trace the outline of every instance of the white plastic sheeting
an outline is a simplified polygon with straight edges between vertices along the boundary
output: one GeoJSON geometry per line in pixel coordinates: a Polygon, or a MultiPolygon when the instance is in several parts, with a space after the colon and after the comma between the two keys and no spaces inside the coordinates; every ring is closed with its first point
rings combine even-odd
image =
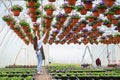
{"type": "Polygon", "coordinates": [[[102,65],[105,66],[109,63],[112,64],[116,64],[114,63],[120,64],[120,47],[118,47],[119,43],[118,45],[111,44],[107,46],[108,45],[101,44],[97,45],[93,44],[93,45],[88,44],[87,46],[89,46],[90,50],[90,51],[87,48],[86,53],[84,57],[83,62],[81,62],[82,60],[83,55],[85,51],[86,45],[82,44],[80,45],[76,44],[72,44],[68,45],[67,44],[63,45],[54,45],[56,44],[50,46],[50,62],[53,63],[61,63],[80,64],[87,63],[95,65],[95,60],[98,58],[102,59],[101,60],[102,65]],[[90,55],[90,52],[92,53],[93,58],[94,62],[92,64],[92,59],[90,55]]]}

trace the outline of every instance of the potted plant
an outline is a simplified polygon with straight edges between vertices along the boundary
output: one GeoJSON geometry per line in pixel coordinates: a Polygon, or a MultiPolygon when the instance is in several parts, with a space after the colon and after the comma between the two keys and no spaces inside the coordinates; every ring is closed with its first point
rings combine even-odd
{"type": "Polygon", "coordinates": [[[56,21],[57,20],[63,23],[67,18],[68,16],[69,15],[64,13],[63,15],[63,13],[59,13],[56,17],[56,21]]]}
{"type": "Polygon", "coordinates": [[[47,28],[51,26],[51,23],[54,17],[53,16],[49,16],[45,15],[43,16],[45,24],[45,25],[47,28]]]}
{"type": "Polygon", "coordinates": [[[115,12],[116,15],[119,15],[120,13],[120,5],[115,5],[111,7],[110,10],[110,11],[115,12]]]}
{"type": "Polygon", "coordinates": [[[102,2],[100,3],[96,6],[99,12],[100,13],[104,13],[107,8],[107,6],[103,3],[105,2],[102,2]]]}
{"type": "Polygon", "coordinates": [[[39,30],[39,27],[40,23],[36,22],[34,24],[33,22],[34,30],[39,30]]]}
{"type": "Polygon", "coordinates": [[[55,2],[57,0],[49,0],[49,2],[55,2]]]}
{"type": "Polygon", "coordinates": [[[95,17],[99,17],[100,14],[96,6],[92,9],[92,12],[95,17]]]}
{"type": "Polygon", "coordinates": [[[47,4],[44,6],[44,10],[45,10],[47,15],[51,16],[52,15],[54,10],[56,9],[54,5],[52,4],[47,4]]]}
{"type": "Polygon", "coordinates": [[[78,11],[83,15],[84,15],[88,12],[87,11],[84,6],[85,5],[80,4],[82,5],[77,5],[76,7],[77,11],[78,11]]]}
{"type": "Polygon", "coordinates": [[[72,14],[71,18],[73,23],[75,23],[76,24],[80,18],[79,14],[72,14]]]}
{"type": "Polygon", "coordinates": [[[24,20],[22,20],[18,23],[22,26],[29,26],[29,23],[24,20]]]}
{"type": "Polygon", "coordinates": [[[86,26],[87,23],[88,25],[88,22],[87,21],[83,19],[83,21],[82,19],[79,23],[81,28],[82,26],[82,28],[86,26]]]}
{"type": "Polygon", "coordinates": [[[94,20],[98,19],[94,16],[92,15],[88,15],[90,16],[86,16],[86,19],[90,22],[94,22],[94,20]]]}
{"type": "Polygon", "coordinates": [[[29,23],[24,20],[21,20],[19,23],[22,27],[24,31],[28,29],[29,25],[29,23]]]}
{"type": "Polygon", "coordinates": [[[104,14],[108,17],[107,18],[112,20],[114,13],[115,12],[109,11],[104,14]]]}
{"type": "Polygon", "coordinates": [[[75,5],[76,1],[77,0],[67,0],[69,5],[75,5]]]}
{"type": "Polygon", "coordinates": [[[88,10],[92,9],[92,1],[95,1],[93,0],[81,0],[84,4],[86,9],[88,10]]]}
{"type": "Polygon", "coordinates": [[[30,5],[26,4],[26,7],[29,8],[29,12],[34,13],[36,10],[37,9],[39,8],[41,4],[37,1],[34,6],[28,6],[30,5]]]}
{"type": "Polygon", "coordinates": [[[103,20],[99,18],[99,19],[96,20],[96,22],[97,26],[101,26],[103,21],[103,20]]]}
{"type": "Polygon", "coordinates": [[[107,27],[111,27],[111,21],[109,20],[104,20],[103,25],[106,25],[107,27]]]}
{"type": "Polygon", "coordinates": [[[41,16],[42,14],[42,12],[38,9],[33,13],[28,13],[31,18],[37,18],[41,16]]]}
{"type": "Polygon", "coordinates": [[[1,18],[6,22],[7,22],[8,25],[10,25],[14,19],[11,15],[6,15],[1,18]]]}
{"type": "Polygon", "coordinates": [[[12,13],[13,11],[14,16],[19,16],[20,15],[20,11],[21,13],[23,9],[22,6],[18,5],[13,5],[11,9],[12,13]]]}
{"type": "Polygon", "coordinates": [[[62,4],[61,8],[63,8],[66,14],[67,13],[71,13],[72,9],[72,8],[69,4],[65,3],[63,4],[62,4]]]}
{"type": "Polygon", "coordinates": [[[104,2],[107,7],[111,7],[114,3],[116,0],[104,0],[104,2]]]}
{"type": "Polygon", "coordinates": [[[111,21],[112,21],[112,25],[113,23],[114,25],[118,22],[119,18],[120,17],[113,17],[111,21]]]}
{"type": "Polygon", "coordinates": [[[24,1],[28,1],[28,5],[32,7],[33,7],[38,0],[26,0],[24,1]]]}

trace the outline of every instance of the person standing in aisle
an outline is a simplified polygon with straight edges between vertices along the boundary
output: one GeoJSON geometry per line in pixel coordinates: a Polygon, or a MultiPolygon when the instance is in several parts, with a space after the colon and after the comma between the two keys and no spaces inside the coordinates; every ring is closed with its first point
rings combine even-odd
{"type": "Polygon", "coordinates": [[[46,35],[49,31],[51,29],[46,30],[46,31],[40,40],[37,39],[37,36],[34,37],[34,50],[36,51],[38,63],[37,66],[37,74],[44,74],[41,72],[42,62],[42,55],[45,53],[41,53],[44,51],[41,51],[43,47],[43,41],[46,35]]]}

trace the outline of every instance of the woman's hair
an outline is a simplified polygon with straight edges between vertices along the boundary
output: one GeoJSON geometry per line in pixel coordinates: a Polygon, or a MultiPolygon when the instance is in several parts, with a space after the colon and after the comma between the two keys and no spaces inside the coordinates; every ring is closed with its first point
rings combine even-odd
{"type": "Polygon", "coordinates": [[[35,36],[34,39],[34,45],[33,43],[34,47],[34,50],[37,50],[38,46],[37,41],[37,36],[35,36]]]}

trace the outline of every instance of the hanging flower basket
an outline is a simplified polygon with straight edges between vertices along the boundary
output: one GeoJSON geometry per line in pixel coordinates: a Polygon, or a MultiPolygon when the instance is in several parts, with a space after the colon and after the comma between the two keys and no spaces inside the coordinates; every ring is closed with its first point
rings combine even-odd
{"type": "Polygon", "coordinates": [[[114,12],[108,11],[110,12],[106,12],[105,15],[106,15],[108,19],[112,20],[113,18],[114,12]]]}
{"type": "Polygon", "coordinates": [[[71,13],[72,10],[71,7],[68,7],[64,8],[65,13],[71,13]]]}
{"type": "Polygon", "coordinates": [[[37,18],[31,18],[32,22],[36,22],[37,20],[37,18]]]}
{"type": "Polygon", "coordinates": [[[103,23],[104,26],[105,24],[108,28],[111,27],[111,21],[109,20],[105,20],[103,23]]]}
{"type": "Polygon", "coordinates": [[[57,0],[49,0],[49,2],[55,2],[57,0]]]}
{"type": "Polygon", "coordinates": [[[86,19],[90,22],[95,22],[93,21],[97,18],[95,16],[91,15],[87,16],[86,15],[86,19]]]}
{"type": "Polygon", "coordinates": [[[99,13],[104,13],[107,8],[107,6],[102,2],[98,4],[97,7],[99,13]]]}
{"type": "Polygon", "coordinates": [[[62,4],[61,8],[63,8],[66,14],[67,12],[67,14],[70,13],[71,13],[72,9],[72,8],[69,4],[65,3],[63,4],[62,4]]]}
{"type": "Polygon", "coordinates": [[[118,22],[118,18],[115,18],[115,16],[112,20],[112,24],[116,24],[118,22]]]}
{"type": "Polygon", "coordinates": [[[23,10],[22,6],[17,5],[13,5],[11,9],[12,13],[13,11],[14,16],[19,16],[21,11],[23,10]]]}
{"type": "Polygon", "coordinates": [[[80,18],[79,14],[74,14],[70,17],[72,18],[72,22],[76,24],[80,18]]]}
{"type": "Polygon", "coordinates": [[[33,1],[28,1],[28,6],[32,6],[31,7],[35,6],[35,3],[37,2],[33,1]]]}
{"type": "Polygon", "coordinates": [[[68,16],[69,15],[60,13],[56,16],[56,20],[62,22],[60,23],[64,23],[66,20],[68,16]]]}
{"type": "Polygon", "coordinates": [[[6,15],[1,18],[8,24],[6,25],[11,25],[14,19],[13,18],[11,15],[6,15]]]}
{"type": "Polygon", "coordinates": [[[87,11],[86,9],[81,9],[80,12],[82,15],[86,15],[87,11]]]}
{"type": "Polygon", "coordinates": [[[71,5],[75,5],[76,1],[77,0],[68,0],[68,4],[71,5]]]}
{"type": "Polygon", "coordinates": [[[92,3],[84,3],[86,9],[88,10],[92,9],[92,3]]]}
{"type": "Polygon", "coordinates": [[[98,19],[96,22],[97,26],[101,26],[103,21],[102,19],[98,19]]]}
{"type": "Polygon", "coordinates": [[[35,13],[37,9],[33,7],[30,7],[29,10],[30,13],[35,13]]]}
{"type": "Polygon", "coordinates": [[[35,22],[34,24],[33,22],[34,30],[38,31],[39,29],[39,27],[40,23],[35,22]]]}
{"type": "Polygon", "coordinates": [[[83,15],[84,15],[88,12],[87,11],[84,6],[85,5],[78,5],[77,7],[77,11],[78,11],[83,15]]]}
{"type": "Polygon", "coordinates": [[[92,10],[92,12],[95,17],[99,17],[100,14],[97,8],[98,7],[94,7],[92,10]]]}
{"type": "Polygon", "coordinates": [[[21,20],[19,23],[22,27],[25,32],[28,28],[29,26],[29,22],[28,24],[25,20],[21,20]]]}
{"type": "Polygon", "coordinates": [[[119,15],[120,13],[120,9],[117,9],[115,12],[116,15],[119,15]]]}
{"type": "Polygon", "coordinates": [[[54,5],[52,4],[47,4],[46,6],[45,4],[44,10],[45,10],[47,15],[51,16],[52,15],[54,10],[56,9],[54,5]]]}
{"type": "Polygon", "coordinates": [[[116,0],[104,0],[105,5],[108,7],[114,6],[113,5],[116,0]]]}
{"type": "Polygon", "coordinates": [[[82,0],[82,2],[83,2],[86,9],[88,10],[92,9],[92,1],[95,1],[93,0],[82,0]]]}
{"type": "Polygon", "coordinates": [[[41,4],[38,2],[36,2],[34,6],[30,6],[27,4],[26,6],[29,10],[30,13],[35,13],[38,8],[39,8],[41,4]]]}
{"type": "Polygon", "coordinates": [[[89,23],[85,20],[81,20],[79,23],[80,27],[83,27],[81,28],[86,27],[87,23],[89,23]]]}

